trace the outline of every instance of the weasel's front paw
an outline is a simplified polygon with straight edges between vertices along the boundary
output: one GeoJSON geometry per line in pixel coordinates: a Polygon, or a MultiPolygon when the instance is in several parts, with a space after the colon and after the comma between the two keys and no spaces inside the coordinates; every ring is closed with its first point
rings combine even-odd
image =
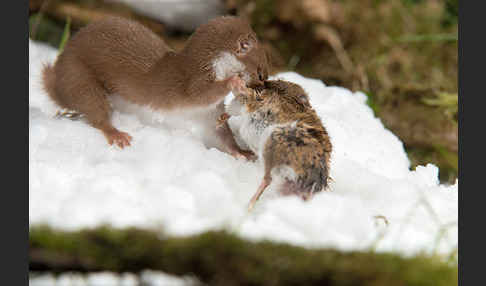
{"type": "Polygon", "coordinates": [[[231,76],[233,77],[229,78],[228,83],[229,88],[235,93],[244,93],[246,88],[246,84],[245,81],[238,76],[231,76]]]}

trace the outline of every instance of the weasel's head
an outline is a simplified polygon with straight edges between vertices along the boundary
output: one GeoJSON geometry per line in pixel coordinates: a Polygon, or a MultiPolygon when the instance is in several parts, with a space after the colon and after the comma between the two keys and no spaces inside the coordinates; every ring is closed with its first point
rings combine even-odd
{"type": "Polygon", "coordinates": [[[229,78],[234,75],[239,75],[246,83],[249,87],[261,86],[268,77],[268,61],[263,47],[259,42],[255,33],[252,29],[247,21],[241,18],[230,16],[216,18],[201,26],[197,29],[188,41],[183,51],[187,55],[191,57],[198,62],[200,68],[212,71],[215,81],[221,81],[229,78]]]}

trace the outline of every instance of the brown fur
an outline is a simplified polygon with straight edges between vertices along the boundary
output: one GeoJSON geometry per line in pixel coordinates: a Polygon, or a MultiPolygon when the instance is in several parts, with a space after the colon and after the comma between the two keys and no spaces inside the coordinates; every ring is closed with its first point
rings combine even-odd
{"type": "MultiPolygon", "coordinates": [[[[307,200],[312,194],[327,188],[329,176],[330,156],[332,151],[332,147],[329,136],[320,119],[310,104],[307,93],[298,85],[290,82],[278,80],[278,81],[266,81],[264,89],[251,89],[244,87],[242,82],[233,83],[233,92],[237,100],[244,105],[247,111],[253,115],[252,118],[260,122],[258,124],[265,126],[291,124],[275,127],[264,145],[263,156],[265,171],[264,181],[259,189],[260,193],[269,184],[272,179],[271,175],[274,168],[284,165],[293,169],[296,175],[296,180],[286,180],[280,189],[282,194],[296,194],[307,200]]],[[[257,195],[254,200],[259,199],[257,195]]]]}
{"type": "MultiPolygon", "coordinates": [[[[51,98],[62,107],[84,114],[90,124],[104,132],[108,140],[118,131],[110,123],[112,109],[106,97],[116,94],[133,103],[161,110],[171,110],[177,108],[204,107],[221,101],[229,91],[226,80],[216,81],[211,66],[212,60],[223,51],[231,52],[244,64],[251,78],[249,85],[257,85],[267,78],[267,59],[250,26],[244,20],[234,17],[219,17],[198,28],[188,41],[182,51],[177,53],[169,47],[155,34],[140,24],[126,19],[112,18],[93,23],[83,28],[70,39],[54,65],[46,65],[43,71],[44,87],[51,98]],[[251,43],[251,50],[246,54],[237,54],[241,49],[241,43],[251,43]]],[[[221,132],[222,140],[236,145],[228,128],[221,132]]],[[[118,142],[114,141],[123,147],[123,142],[118,142]]]]}

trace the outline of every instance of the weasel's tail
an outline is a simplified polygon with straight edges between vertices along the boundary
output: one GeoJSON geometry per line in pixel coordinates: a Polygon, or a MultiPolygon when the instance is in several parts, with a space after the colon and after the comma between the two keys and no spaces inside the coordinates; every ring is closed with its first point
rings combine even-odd
{"type": "Polygon", "coordinates": [[[42,75],[43,87],[44,89],[52,100],[58,105],[62,107],[62,103],[57,95],[55,91],[56,73],[55,75],[54,67],[50,64],[45,64],[42,70],[42,75]]]}

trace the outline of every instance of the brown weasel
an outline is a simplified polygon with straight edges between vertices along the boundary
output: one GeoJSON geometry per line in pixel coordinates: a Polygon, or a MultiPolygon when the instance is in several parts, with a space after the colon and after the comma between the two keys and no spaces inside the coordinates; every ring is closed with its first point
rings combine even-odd
{"type": "MultiPolygon", "coordinates": [[[[330,158],[332,147],[329,136],[320,119],[310,104],[306,93],[299,85],[281,80],[273,81],[266,81],[263,89],[249,89],[241,79],[236,78],[230,81],[234,98],[228,107],[229,115],[241,115],[240,136],[259,157],[263,159],[265,174],[262,182],[249,204],[250,211],[265,189],[272,181],[272,177],[279,177],[284,182],[279,187],[279,192],[284,195],[296,194],[306,201],[315,193],[327,188],[329,176],[330,158]]],[[[228,119],[227,115],[222,117],[222,120],[228,119]]]]}
{"type": "MultiPolygon", "coordinates": [[[[92,126],[102,131],[110,145],[114,143],[122,148],[129,145],[132,137],[126,133],[118,130],[110,123],[112,110],[108,97],[116,95],[136,105],[149,107],[156,110],[187,110],[204,108],[206,114],[210,117],[215,118],[224,112],[224,105],[222,101],[229,91],[228,80],[236,76],[242,77],[249,86],[261,85],[268,76],[266,55],[256,36],[247,21],[234,16],[225,16],[211,20],[197,29],[180,52],[176,52],[169,48],[162,39],[139,23],[121,18],[111,18],[90,24],[80,30],[68,41],[63,52],[58,57],[54,65],[45,65],[43,72],[44,88],[52,99],[62,107],[83,115],[92,126]]],[[[216,128],[214,120],[207,120],[214,131],[214,137],[218,138],[224,150],[235,156],[242,155],[249,157],[251,152],[241,150],[236,143],[229,127],[216,128]]]]}

